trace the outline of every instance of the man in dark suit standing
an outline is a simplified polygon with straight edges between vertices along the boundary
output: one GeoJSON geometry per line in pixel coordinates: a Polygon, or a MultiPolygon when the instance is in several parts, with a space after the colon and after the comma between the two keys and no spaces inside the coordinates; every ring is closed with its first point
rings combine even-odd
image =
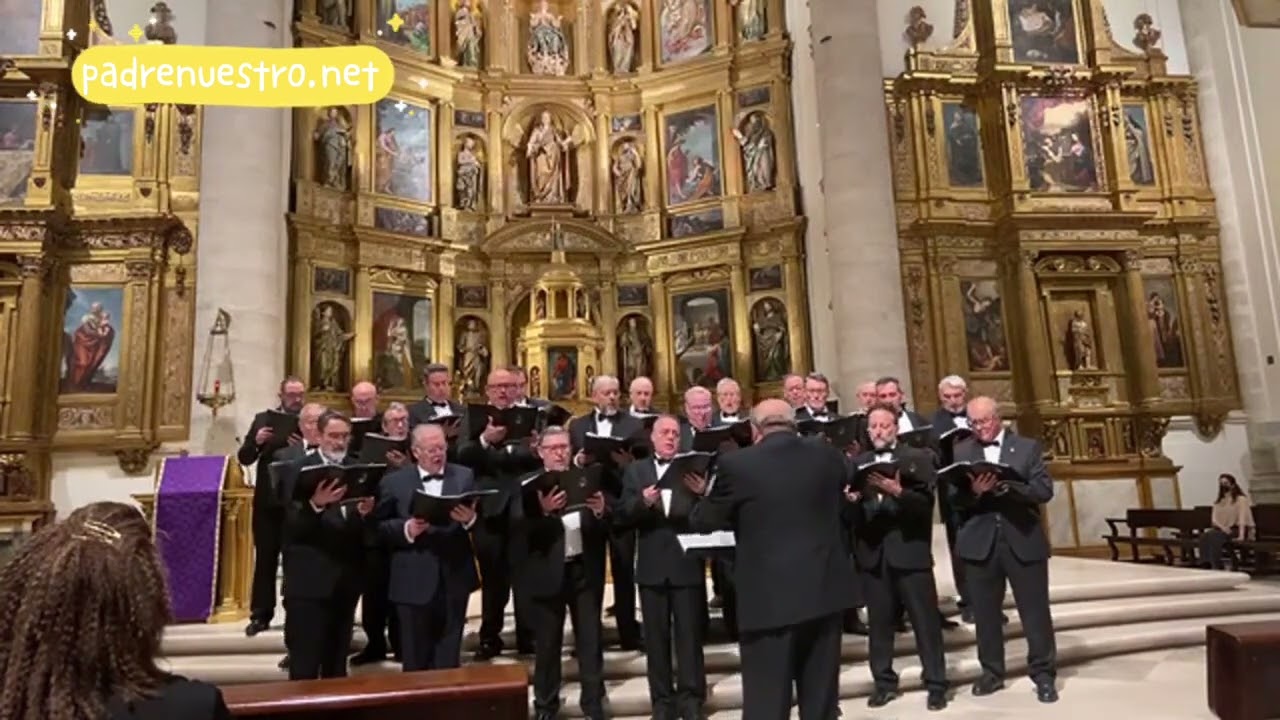
{"type": "Polygon", "coordinates": [[[464,405],[451,399],[452,383],[450,372],[447,366],[437,363],[427,364],[423,372],[424,398],[408,406],[410,431],[420,424],[432,422],[440,424],[444,427],[449,444],[449,453],[448,462],[454,463],[458,462],[457,452],[460,445],[459,433],[466,409],[464,405]]]}
{"type": "Polygon", "coordinates": [[[930,710],[943,710],[947,704],[947,680],[931,549],[933,518],[934,464],[930,451],[897,445],[897,414],[893,407],[876,405],[868,412],[868,432],[873,447],[854,460],[854,468],[876,463],[896,463],[896,474],[871,474],[865,487],[848,490],[850,502],[845,511],[854,532],[854,549],[862,575],[869,619],[869,661],[875,688],[868,701],[869,707],[882,707],[898,696],[898,675],[893,669],[894,641],[899,605],[904,606],[911,620],[928,696],[927,705],[930,710]]]}
{"type": "Polygon", "coordinates": [[[783,394],[783,399],[787,401],[797,412],[806,405],[805,378],[802,374],[790,373],[784,376],[782,384],[783,394]]]}
{"type": "MultiPolygon", "coordinates": [[[[944,467],[954,462],[954,447],[950,442],[942,443],[941,436],[957,428],[969,429],[966,407],[967,403],[967,382],[959,376],[951,374],[940,381],[938,387],[938,395],[940,406],[934,414],[931,422],[935,443],[939,451],[939,465],[944,467]]],[[[959,517],[952,505],[953,490],[943,479],[939,483],[937,489],[937,504],[940,517],[944,524],[951,557],[952,573],[958,596],[958,605],[966,622],[973,622],[973,616],[966,597],[967,593],[964,572],[964,563],[956,554],[956,535],[959,525],[959,517]]]]}
{"type": "Polygon", "coordinates": [[[890,406],[898,414],[897,418],[899,433],[905,433],[928,426],[928,421],[921,415],[904,407],[906,397],[902,391],[900,381],[894,377],[883,377],[876,381],[877,404],[890,406]]]}
{"type": "Polygon", "coordinates": [[[379,399],[378,388],[374,383],[367,381],[360,381],[353,385],[350,392],[350,399],[352,406],[353,435],[349,450],[350,454],[358,456],[362,445],[363,435],[367,432],[378,432],[381,425],[382,414],[379,408],[379,399]]]}
{"type": "Polygon", "coordinates": [[[513,365],[508,367],[508,371],[512,378],[513,386],[512,404],[516,406],[525,407],[542,408],[551,405],[546,399],[528,397],[528,375],[526,370],[519,366],[513,365]]]}
{"type": "Polygon", "coordinates": [[[965,561],[969,600],[975,617],[979,658],[984,674],[972,687],[973,695],[988,695],[1003,688],[1005,670],[1001,612],[1007,580],[1012,589],[1028,646],[1028,673],[1035,684],[1038,700],[1047,703],[1056,702],[1056,646],[1048,592],[1048,563],[1050,548],[1041,522],[1040,507],[1053,499],[1053,485],[1042,460],[1043,448],[1037,440],[1022,437],[1005,428],[995,400],[979,395],[968,403],[968,419],[975,436],[959,442],[955,449],[956,462],[998,462],[1011,468],[1019,480],[1005,483],[992,473],[971,474],[968,488],[957,488],[955,502],[963,520],[957,535],[957,554],[965,561]]]}
{"type": "MultiPolygon", "coordinates": [[[[632,462],[632,456],[624,450],[615,452],[610,458],[596,458],[585,454],[584,447],[587,434],[628,439],[641,439],[644,433],[643,423],[629,414],[619,411],[620,386],[617,378],[607,375],[598,375],[593,378],[590,390],[595,410],[570,421],[568,428],[574,452],[574,465],[580,467],[601,464],[601,485],[610,504],[616,507],[621,495],[623,470],[632,462]]],[[[642,644],[641,632],[636,617],[636,589],[635,582],[636,532],[634,527],[619,527],[610,522],[608,540],[614,599],[614,614],[621,648],[625,650],[639,650],[642,644]]]]}
{"type": "MultiPolygon", "coordinates": [[[[500,654],[504,647],[501,637],[507,603],[514,595],[517,650],[521,655],[533,652],[533,637],[524,613],[526,604],[518,589],[513,593],[510,552],[511,534],[509,519],[510,505],[519,495],[519,478],[541,465],[528,440],[506,441],[506,428],[489,422],[478,438],[463,438],[458,445],[459,462],[475,472],[477,488],[497,490],[495,494],[481,498],[480,517],[474,528],[475,547],[482,581],[482,622],[479,632],[480,645],[475,654],[475,660],[488,660],[500,654]]],[[[495,370],[487,377],[486,392],[490,404],[500,409],[509,407],[514,384],[507,370],[495,370]]]]}
{"type": "Polygon", "coordinates": [[[715,402],[716,406],[712,420],[712,426],[728,425],[747,419],[743,410],[741,388],[738,382],[730,378],[723,378],[717,382],[715,389],[715,402]]]}
{"type": "MultiPolygon", "coordinates": [[[[695,532],[733,529],[736,539],[735,584],[739,592],[738,618],[745,720],[786,720],[790,715],[795,683],[801,720],[829,720],[838,716],[842,616],[853,591],[853,576],[841,535],[847,469],[844,456],[837,449],[796,435],[795,412],[786,401],[773,399],[759,403],[751,414],[756,445],[720,456],[710,493],[695,504],[689,522],[695,532]]],[[[685,481],[696,496],[707,492],[706,481],[696,478],[685,481]]]]}
{"type": "Polygon", "coordinates": [[[341,677],[347,675],[347,654],[352,634],[354,610],[360,594],[365,532],[373,523],[374,498],[362,498],[355,504],[342,504],[346,488],[338,480],[322,483],[308,501],[293,500],[299,471],[315,464],[348,465],[347,447],[351,430],[350,420],[337,412],[328,411],[319,417],[320,446],[317,451],[295,461],[295,470],[289,473],[285,491],[286,504],[284,568],[284,591],[286,607],[285,636],[290,655],[289,676],[293,680],[341,677]]]}
{"type": "MultiPolygon", "coordinates": [[[[603,720],[606,716],[601,633],[601,609],[605,577],[606,500],[600,492],[588,499],[586,508],[565,511],[566,494],[563,490],[518,492],[511,505],[513,578],[530,605],[528,612],[535,637],[535,661],[533,677],[535,720],[553,720],[560,710],[561,660],[565,615],[568,610],[574,631],[581,691],[580,704],[584,716],[590,720],[603,720]]],[[[546,471],[568,470],[573,451],[568,431],[551,425],[540,434],[538,452],[546,471]]],[[[542,469],[523,475],[521,483],[536,477],[542,469]]]]}
{"type": "Polygon", "coordinates": [[[835,419],[835,414],[828,409],[827,403],[830,398],[830,383],[826,376],[817,372],[812,372],[804,378],[804,405],[795,409],[795,416],[797,421],[813,419],[820,420],[828,420],[835,419]]]}
{"type": "MultiPolygon", "coordinates": [[[[284,523],[284,509],[277,500],[276,489],[271,481],[269,468],[276,453],[292,444],[301,444],[301,437],[274,437],[271,427],[272,412],[268,410],[256,414],[237,453],[237,460],[243,466],[256,465],[253,504],[252,531],[255,552],[250,604],[250,619],[245,632],[251,637],[269,628],[276,606],[276,589],[284,523]]],[[[289,376],[280,383],[278,412],[297,414],[301,410],[305,397],[305,385],[301,379],[289,376]]]]}
{"type": "Polygon", "coordinates": [[[412,515],[413,498],[420,492],[436,496],[461,494],[474,489],[473,473],[463,466],[446,464],[447,440],[441,426],[424,423],[413,430],[412,451],[418,463],[398,471],[383,480],[379,510],[381,535],[392,550],[389,597],[396,607],[401,631],[402,667],[405,672],[460,667],[462,636],[469,596],[479,585],[469,532],[478,515],[470,505],[457,505],[450,514],[451,523],[438,527],[412,515]]]}
{"type": "MultiPolygon", "coordinates": [[[[655,420],[651,434],[653,456],[630,464],[625,473],[623,494],[616,519],[638,531],[636,574],[645,634],[648,679],[653,720],[700,720],[705,717],[706,682],[702,647],[706,601],[704,563],[682,551],[676,534],[688,531],[686,519],[671,517],[672,490],[658,487],[678,450],[680,431],[679,421],[673,416],[663,415],[655,420]],[[675,641],[676,668],[674,674],[671,665],[673,633],[675,641]],[[675,680],[675,694],[671,691],[673,675],[675,680]]],[[[683,479],[671,478],[678,484],[683,479]]]]}
{"type": "MultiPolygon", "coordinates": [[[[692,451],[694,438],[697,433],[713,428],[715,410],[711,391],[701,386],[694,386],[687,389],[683,396],[684,421],[680,428],[679,453],[692,451]]],[[[715,594],[703,612],[705,626],[710,624],[710,607],[721,607],[724,629],[732,641],[737,639],[736,598],[731,577],[723,578],[718,589],[714,589],[715,594]]],[[[732,561],[714,557],[713,566],[718,561],[732,565],[732,561]]]]}
{"type": "Polygon", "coordinates": [[[650,378],[642,376],[633,379],[629,386],[628,396],[629,406],[628,411],[632,416],[642,417],[656,413],[652,405],[654,390],[653,384],[650,378]]]}

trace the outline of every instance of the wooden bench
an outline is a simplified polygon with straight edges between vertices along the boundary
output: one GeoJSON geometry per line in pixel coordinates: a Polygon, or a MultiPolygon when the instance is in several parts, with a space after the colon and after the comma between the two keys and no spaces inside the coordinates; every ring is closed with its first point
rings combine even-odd
{"type": "Polygon", "coordinates": [[[1264,504],[1252,507],[1256,530],[1244,541],[1233,540],[1227,549],[1231,563],[1235,569],[1243,570],[1256,574],[1265,574],[1273,570],[1275,557],[1280,554],[1280,505],[1264,504]]]}
{"type": "Polygon", "coordinates": [[[1128,509],[1124,518],[1106,518],[1110,533],[1102,538],[1107,542],[1113,561],[1120,561],[1121,545],[1127,545],[1130,551],[1130,562],[1161,562],[1165,564],[1194,564],[1196,547],[1200,533],[1211,525],[1211,513],[1208,508],[1188,509],[1128,509]],[[1140,553],[1141,548],[1154,548],[1161,552],[1144,559],[1140,553]],[[1159,531],[1172,531],[1172,536],[1160,536],[1159,531]],[[1123,523],[1125,531],[1120,528],[1123,523]]]}
{"type": "Polygon", "coordinates": [[[1223,720],[1263,720],[1280,716],[1280,621],[1207,626],[1206,642],[1208,705],[1217,717],[1223,720]]]}
{"type": "Polygon", "coordinates": [[[338,679],[236,685],[223,688],[224,697],[234,718],[271,718],[277,720],[413,720],[429,717],[498,720],[529,720],[528,671],[523,664],[510,665],[475,665],[453,670],[406,673],[375,673],[338,679]]]}

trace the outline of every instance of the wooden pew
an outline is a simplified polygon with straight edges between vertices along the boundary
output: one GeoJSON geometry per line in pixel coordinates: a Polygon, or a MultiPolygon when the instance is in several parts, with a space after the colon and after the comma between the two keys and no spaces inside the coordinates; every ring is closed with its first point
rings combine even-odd
{"type": "Polygon", "coordinates": [[[1120,546],[1129,546],[1131,562],[1161,562],[1165,564],[1194,564],[1198,535],[1211,525],[1211,513],[1208,507],[1191,509],[1128,509],[1124,518],[1105,518],[1111,532],[1102,538],[1108,543],[1112,560],[1120,561],[1120,546]],[[1140,556],[1140,548],[1156,548],[1161,553],[1145,559],[1140,556]],[[1162,530],[1173,530],[1173,537],[1163,537],[1156,534],[1162,530]],[[1125,525],[1125,532],[1120,529],[1120,525],[1125,525]]]}
{"type": "Polygon", "coordinates": [[[1210,708],[1220,720],[1263,720],[1280,716],[1280,622],[1262,622],[1207,626],[1206,647],[1208,702],[1210,708]]]}
{"type": "Polygon", "coordinates": [[[453,670],[406,673],[374,673],[338,679],[236,685],[223,688],[223,694],[234,718],[270,718],[274,720],[417,720],[426,717],[455,718],[483,718],[487,720],[529,720],[528,672],[524,664],[509,665],[475,665],[453,670]]]}
{"type": "Polygon", "coordinates": [[[1260,504],[1252,508],[1255,524],[1255,531],[1244,541],[1233,540],[1227,549],[1235,569],[1243,570],[1256,574],[1265,574],[1273,570],[1275,557],[1280,554],[1280,505],[1268,504],[1260,504]]]}

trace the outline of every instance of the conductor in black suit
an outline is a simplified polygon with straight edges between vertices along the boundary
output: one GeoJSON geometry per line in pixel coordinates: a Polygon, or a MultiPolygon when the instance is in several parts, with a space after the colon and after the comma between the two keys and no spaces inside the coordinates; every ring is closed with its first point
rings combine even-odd
{"type": "Polygon", "coordinates": [[[673,416],[663,415],[655,420],[651,434],[653,457],[633,462],[625,472],[623,493],[617,518],[638,530],[636,573],[645,632],[645,652],[653,720],[701,720],[706,696],[706,684],[703,648],[704,612],[707,603],[704,565],[700,560],[685,553],[678,543],[677,533],[688,532],[686,519],[671,516],[672,491],[680,489],[682,478],[665,478],[672,460],[677,453],[680,435],[679,421],[673,416]],[[675,642],[676,667],[674,674],[671,665],[673,634],[675,642]],[[658,487],[664,480],[677,486],[666,488],[658,487]],[[671,689],[674,675],[675,693],[671,689]]]}
{"type": "Polygon", "coordinates": [[[943,710],[947,704],[947,680],[931,548],[933,520],[934,460],[931,452],[897,444],[897,414],[893,407],[877,405],[868,412],[868,433],[873,447],[853,460],[855,468],[879,462],[896,463],[896,474],[871,474],[865,486],[850,490],[846,513],[854,534],[854,549],[862,575],[869,619],[869,662],[875,686],[867,705],[881,708],[898,696],[898,674],[893,670],[894,640],[899,605],[904,606],[911,622],[928,692],[927,705],[930,710],[943,710]]]}
{"type": "MultiPolygon", "coordinates": [[[[598,458],[587,455],[584,450],[586,436],[590,434],[628,439],[642,439],[644,432],[643,422],[619,409],[620,387],[617,378],[607,375],[598,375],[593,378],[590,389],[594,410],[570,421],[568,428],[574,451],[574,466],[583,467],[598,463],[602,465],[601,485],[609,502],[616,506],[621,496],[623,470],[632,462],[632,455],[624,450],[616,451],[611,458],[598,458]]],[[[610,522],[608,540],[614,599],[614,613],[621,649],[638,650],[641,646],[641,632],[636,617],[636,587],[635,578],[636,532],[634,527],[619,526],[610,522]]]]}
{"type": "MultiPolygon", "coordinates": [[[[354,611],[361,591],[365,533],[374,521],[375,498],[362,498],[354,504],[343,503],[346,488],[337,480],[322,483],[308,500],[295,500],[294,486],[298,478],[297,472],[290,472],[285,490],[286,504],[284,568],[284,591],[286,607],[285,635],[290,655],[289,676],[291,680],[343,677],[347,675],[347,652],[351,641],[354,611]]],[[[340,413],[327,411],[319,418],[320,444],[319,450],[296,461],[297,471],[318,464],[345,465],[352,461],[346,454],[351,432],[351,422],[340,413]]]]}
{"type": "Polygon", "coordinates": [[[969,598],[976,621],[979,658],[983,673],[972,689],[974,695],[987,695],[1004,688],[1005,666],[1001,611],[1007,582],[1012,589],[1028,646],[1028,673],[1035,684],[1038,700],[1048,703],[1056,702],[1056,647],[1048,594],[1048,560],[1051,552],[1041,521],[1040,506],[1052,500],[1053,486],[1042,459],[1042,446],[1038,441],[1016,435],[1004,426],[996,401],[980,395],[968,403],[968,419],[975,436],[959,442],[955,449],[956,462],[998,462],[1011,468],[1019,480],[1005,483],[992,473],[970,474],[968,488],[957,488],[955,502],[964,521],[957,534],[957,554],[965,561],[969,598]]]}
{"type": "Polygon", "coordinates": [[[412,515],[413,498],[420,492],[435,496],[463,494],[474,489],[473,471],[463,466],[446,463],[447,439],[440,425],[425,424],[413,429],[411,449],[418,462],[383,479],[379,508],[381,535],[391,551],[389,598],[396,607],[399,621],[403,671],[455,668],[460,665],[461,642],[469,597],[480,586],[469,532],[477,517],[476,509],[461,503],[450,512],[451,523],[438,527],[412,515]]]}
{"type": "MultiPolygon", "coordinates": [[[[533,674],[535,720],[552,720],[560,710],[561,662],[565,616],[567,610],[573,627],[581,690],[580,707],[588,720],[602,720],[606,717],[601,634],[601,610],[605,575],[606,501],[602,493],[595,493],[584,508],[565,511],[567,497],[563,490],[541,492],[533,490],[527,493],[517,491],[518,497],[511,504],[512,556],[517,595],[528,598],[528,613],[535,637],[535,662],[533,674]]],[[[565,471],[570,465],[572,446],[568,431],[551,425],[540,434],[538,452],[546,470],[565,471]]],[[[520,482],[536,477],[542,470],[527,473],[520,482]]]]}
{"type": "MultiPolygon", "coordinates": [[[[271,411],[263,411],[256,414],[237,453],[237,460],[242,466],[256,465],[253,502],[252,533],[255,553],[250,602],[250,621],[246,628],[246,635],[253,636],[269,628],[276,606],[276,588],[283,537],[284,509],[279,502],[270,475],[269,467],[276,453],[292,444],[301,444],[301,438],[274,437],[271,427],[271,411]]],[[[296,414],[302,409],[305,397],[305,385],[300,378],[289,377],[280,382],[278,411],[296,414]]]]}
{"type": "MultiPolygon", "coordinates": [[[[736,533],[735,583],[738,593],[744,720],[785,720],[790,716],[794,682],[801,720],[830,720],[838,716],[842,616],[853,593],[853,576],[842,537],[842,518],[847,470],[844,457],[837,449],[796,435],[795,412],[785,400],[770,399],[758,404],[751,415],[756,445],[719,456],[712,491],[696,503],[689,517],[695,533],[728,528],[736,533]]],[[[686,482],[695,495],[706,490],[706,482],[696,478],[686,482]]]]}

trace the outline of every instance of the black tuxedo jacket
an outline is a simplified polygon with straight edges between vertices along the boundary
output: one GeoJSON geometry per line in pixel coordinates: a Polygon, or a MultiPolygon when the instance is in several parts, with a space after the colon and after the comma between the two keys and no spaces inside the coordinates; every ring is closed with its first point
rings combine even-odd
{"type": "Polygon", "coordinates": [[[666,517],[660,500],[651,507],[644,503],[643,490],[659,482],[654,458],[647,458],[633,462],[626,470],[623,479],[623,490],[615,521],[623,527],[635,527],[638,532],[635,578],[639,585],[658,586],[667,584],[684,587],[695,586],[705,582],[705,569],[702,561],[685,553],[678,544],[677,533],[690,532],[687,523],[671,520],[666,517]]]}
{"type": "Polygon", "coordinates": [[[528,397],[516,404],[519,405],[526,405],[535,408],[541,408],[548,407],[552,404],[547,399],[528,397]]]}
{"type": "MultiPolygon", "coordinates": [[[[504,443],[492,446],[485,446],[480,439],[460,438],[457,444],[457,463],[471,468],[476,478],[476,486],[481,489],[495,489],[498,493],[481,498],[480,508],[482,516],[487,519],[506,518],[513,498],[519,495],[519,479],[532,471],[541,467],[541,461],[530,445],[523,441],[504,443]]],[[[455,462],[451,457],[448,462],[455,462]]]]}
{"type": "Polygon", "coordinates": [[[216,686],[171,674],[161,686],[156,696],[130,704],[119,698],[114,698],[108,702],[105,720],[172,720],[177,717],[186,720],[231,720],[231,715],[220,690],[216,686]]]}
{"type": "MultiPolygon", "coordinates": [[[[815,415],[811,408],[806,405],[803,405],[795,409],[795,418],[797,422],[801,421],[814,419],[815,415]]],[[[825,412],[820,416],[833,419],[839,416],[836,413],[825,412]]]]}
{"type": "MultiPolygon", "coordinates": [[[[525,502],[523,497],[510,503],[511,543],[510,550],[514,584],[532,597],[554,597],[560,593],[563,586],[565,558],[564,527],[560,515],[545,516],[535,498],[525,502]]],[[[583,542],[581,561],[584,565],[588,584],[598,592],[604,591],[607,525],[587,509],[571,511],[580,513],[583,542]]],[[[540,470],[521,476],[517,481],[523,481],[540,470]]]]}
{"type": "MultiPolygon", "coordinates": [[[[1024,562],[1043,561],[1050,556],[1050,547],[1041,522],[1041,505],[1049,502],[1055,492],[1043,460],[1042,445],[1036,440],[1020,436],[1006,429],[1001,443],[999,461],[1010,467],[1027,482],[1011,484],[1008,490],[999,495],[988,493],[976,498],[967,486],[953,488],[952,503],[961,516],[962,524],[957,533],[955,550],[962,559],[978,562],[984,561],[990,556],[998,532],[1002,532],[1015,555],[1024,562]]],[[[955,461],[984,461],[984,446],[972,437],[955,444],[955,461]]]]}
{"type": "Polygon", "coordinates": [[[920,414],[909,409],[904,409],[902,414],[906,415],[910,421],[913,429],[918,429],[930,425],[930,421],[920,414]]]}
{"type": "MultiPolygon", "coordinates": [[[[339,591],[358,592],[364,558],[365,541],[376,520],[375,513],[361,518],[353,503],[336,503],[317,513],[308,501],[293,501],[294,487],[299,470],[322,462],[318,453],[311,453],[295,461],[284,487],[284,496],[288,501],[285,508],[283,563],[284,567],[283,596],[304,599],[328,599],[339,591]]],[[[342,464],[352,464],[356,460],[348,456],[342,464]]]]}
{"type": "MultiPolygon", "coordinates": [[[[435,405],[425,398],[408,405],[409,428],[428,422],[435,417],[435,405]]],[[[467,409],[464,405],[451,400],[446,402],[454,416],[461,418],[467,409]]]]}
{"type": "Polygon", "coordinates": [[[260,447],[254,442],[259,429],[270,425],[271,411],[263,411],[256,414],[237,452],[237,460],[242,466],[256,465],[253,504],[255,511],[262,510],[267,511],[274,510],[279,511],[279,506],[270,481],[269,467],[277,452],[289,447],[288,438],[273,438],[260,447]]]}
{"type": "MultiPolygon", "coordinates": [[[[680,428],[680,437],[678,451],[682,453],[692,451],[694,435],[696,434],[696,430],[688,420],[681,417],[680,428]]],[[[703,430],[710,430],[716,426],[713,421],[703,430]]]]}
{"type": "MultiPolygon", "coordinates": [[[[583,449],[587,434],[599,434],[596,413],[592,412],[574,418],[569,422],[568,429],[574,455],[583,449]]],[[[634,438],[640,440],[644,440],[644,429],[643,422],[626,412],[619,410],[614,417],[610,435],[617,438],[634,438]]],[[[607,477],[602,476],[601,481],[605,494],[615,501],[619,498],[621,493],[623,469],[610,464],[607,477]]]]}
{"type": "Polygon", "coordinates": [[[695,533],[731,528],[737,537],[734,576],[737,590],[739,630],[745,632],[785,627],[845,610],[854,596],[854,576],[843,538],[842,516],[847,469],[843,454],[825,443],[786,432],[774,432],[753,446],[721,455],[717,464],[717,477],[709,495],[695,503],[689,522],[695,533]]]}
{"type": "MultiPolygon", "coordinates": [[[[880,567],[881,561],[888,567],[904,570],[925,570],[933,567],[931,548],[933,521],[932,515],[935,481],[933,457],[929,451],[903,446],[894,449],[891,454],[899,465],[902,493],[899,497],[882,496],[873,489],[865,489],[857,503],[846,503],[846,518],[853,530],[854,550],[859,566],[867,569],[880,567]]],[[[875,461],[877,452],[865,452],[853,459],[853,468],[875,461]]]]}
{"type": "MultiPolygon", "coordinates": [[[[425,606],[441,591],[463,598],[479,587],[479,579],[468,529],[455,522],[443,527],[430,526],[410,544],[405,533],[405,525],[410,518],[414,496],[423,488],[424,482],[420,468],[415,465],[400,469],[383,479],[378,511],[380,536],[391,552],[390,581],[388,595],[390,601],[397,604],[425,606]]],[[[472,491],[475,485],[472,471],[464,466],[446,464],[443,471],[443,494],[457,494],[472,491]]]]}

